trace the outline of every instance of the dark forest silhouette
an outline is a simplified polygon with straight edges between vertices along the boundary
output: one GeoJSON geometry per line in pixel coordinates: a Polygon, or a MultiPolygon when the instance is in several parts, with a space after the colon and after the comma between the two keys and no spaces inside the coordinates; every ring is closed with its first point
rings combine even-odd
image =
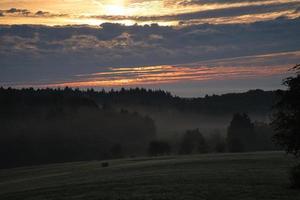
{"type": "Polygon", "coordinates": [[[84,91],[69,88],[59,89],[24,89],[0,88],[0,117],[1,123],[0,132],[0,151],[1,161],[0,168],[59,162],[90,160],[101,160],[106,159],[149,155],[153,156],[173,154],[186,154],[233,151],[234,152],[276,149],[271,142],[273,132],[269,125],[265,123],[252,122],[247,114],[235,114],[228,129],[228,138],[217,131],[207,136],[203,135],[199,129],[185,130],[180,137],[161,139],[157,138],[157,132],[154,120],[144,114],[127,110],[126,105],[139,105],[152,109],[175,109],[181,112],[186,111],[200,113],[209,113],[215,115],[225,113],[229,114],[246,112],[250,110],[264,113],[268,113],[274,100],[274,92],[267,92],[259,90],[255,90],[244,93],[208,96],[201,98],[179,98],[161,90],[154,91],[140,88],[116,91],[95,91],[91,89],[84,91]]]}
{"type": "MultiPolygon", "coordinates": [[[[282,82],[288,89],[284,91],[278,91],[277,94],[280,97],[278,102],[275,104],[272,125],[275,129],[275,133],[274,138],[277,143],[283,147],[288,154],[293,154],[296,158],[300,158],[300,96],[300,64],[291,69],[296,72],[294,76],[289,77],[282,82]]],[[[299,189],[300,187],[300,165],[299,163],[290,169],[290,180],[293,187],[299,189]]]]}
{"type": "Polygon", "coordinates": [[[280,98],[274,107],[275,112],[273,116],[273,120],[272,124],[276,131],[274,138],[280,145],[284,147],[287,152],[293,154],[298,157],[300,156],[300,133],[299,135],[300,129],[300,65],[298,65],[293,68],[296,72],[296,76],[288,77],[290,78],[285,79],[283,83],[288,89],[284,91],[278,91],[277,94],[280,98]]]}
{"type": "Polygon", "coordinates": [[[132,155],[142,155],[146,152],[148,143],[155,138],[155,128],[154,123],[150,118],[141,116],[136,113],[127,113],[123,112],[119,113],[99,108],[95,102],[80,92],[68,89],[62,90],[40,90],[36,91],[31,89],[25,90],[1,89],[0,94],[0,102],[1,110],[0,117],[1,123],[0,132],[0,152],[1,162],[0,167],[7,167],[36,164],[71,161],[102,159],[121,157],[123,154],[132,155]]]}
{"type": "Polygon", "coordinates": [[[249,112],[270,113],[272,106],[276,99],[276,95],[274,91],[253,90],[243,93],[232,93],[220,95],[214,95],[196,98],[182,98],[171,95],[171,93],[161,90],[155,90],[140,88],[123,89],[123,88],[119,90],[101,91],[96,91],[92,89],[89,89],[85,92],[80,91],[85,95],[90,97],[105,107],[116,105],[121,105],[125,106],[136,105],[147,106],[158,110],[162,108],[166,109],[170,108],[174,108],[181,111],[191,111],[204,114],[208,113],[209,114],[235,113],[240,112],[249,112]]]}

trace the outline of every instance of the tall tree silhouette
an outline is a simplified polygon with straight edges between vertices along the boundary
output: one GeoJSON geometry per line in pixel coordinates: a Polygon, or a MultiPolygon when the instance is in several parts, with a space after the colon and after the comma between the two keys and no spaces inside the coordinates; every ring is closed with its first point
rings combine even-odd
{"type": "Polygon", "coordinates": [[[275,141],[285,149],[289,153],[293,154],[298,157],[300,156],[300,65],[297,65],[292,69],[296,71],[296,76],[290,77],[284,80],[283,85],[287,86],[287,90],[283,91],[277,91],[280,98],[279,102],[274,106],[275,110],[274,118],[272,124],[275,129],[276,133],[274,136],[275,141]]]}
{"type": "Polygon", "coordinates": [[[228,128],[227,132],[227,136],[228,150],[231,152],[236,152],[249,151],[254,149],[253,147],[255,142],[254,129],[254,127],[248,115],[244,113],[243,114],[237,113],[238,114],[234,114],[233,118],[228,128]]]}
{"type": "Polygon", "coordinates": [[[149,155],[154,156],[162,155],[166,155],[170,154],[171,150],[171,148],[169,144],[165,141],[161,141],[155,140],[150,142],[148,151],[149,155]]]}
{"type": "Polygon", "coordinates": [[[207,147],[205,139],[201,133],[200,134],[199,129],[194,129],[196,130],[187,130],[182,139],[180,146],[179,153],[182,154],[201,153],[203,153],[207,151],[207,147]]]}

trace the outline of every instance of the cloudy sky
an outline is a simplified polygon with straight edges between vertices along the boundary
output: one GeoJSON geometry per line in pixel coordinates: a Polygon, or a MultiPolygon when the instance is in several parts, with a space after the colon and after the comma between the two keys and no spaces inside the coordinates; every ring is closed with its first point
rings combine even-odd
{"type": "Polygon", "coordinates": [[[0,85],[6,87],[63,87],[68,86],[86,88],[92,87],[98,89],[105,88],[136,87],[159,88],[167,90],[179,96],[202,96],[206,94],[214,94],[243,91],[258,88],[269,90],[281,88],[281,80],[290,74],[288,69],[300,62],[300,0],[49,0],[0,0],[0,85]]]}

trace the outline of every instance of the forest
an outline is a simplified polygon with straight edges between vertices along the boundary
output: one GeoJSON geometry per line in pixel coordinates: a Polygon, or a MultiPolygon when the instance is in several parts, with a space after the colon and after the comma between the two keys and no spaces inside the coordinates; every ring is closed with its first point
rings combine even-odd
{"type": "MultiPolygon", "coordinates": [[[[95,160],[101,160],[113,158],[166,155],[173,154],[188,154],[216,152],[237,152],[279,149],[272,142],[273,131],[267,121],[253,121],[247,113],[254,113],[266,116],[271,113],[272,104],[275,100],[275,92],[268,92],[260,90],[255,90],[243,93],[207,96],[200,98],[182,98],[174,96],[167,92],[160,90],[147,90],[142,88],[105,91],[96,91],[92,89],[84,90],[67,88],[59,89],[36,89],[30,88],[24,89],[0,88],[0,118],[1,122],[0,135],[0,151],[1,161],[0,168],[6,168],[20,166],[72,161],[95,160]],[[163,113],[174,112],[186,116],[192,113],[211,116],[212,124],[214,123],[213,119],[223,115],[229,116],[228,122],[222,130],[215,127],[208,129],[201,129],[201,124],[186,125],[173,134],[163,135],[164,127],[159,126],[159,121],[153,113],[164,115],[163,113]]],[[[169,128],[174,126],[168,124],[169,128]]]]}

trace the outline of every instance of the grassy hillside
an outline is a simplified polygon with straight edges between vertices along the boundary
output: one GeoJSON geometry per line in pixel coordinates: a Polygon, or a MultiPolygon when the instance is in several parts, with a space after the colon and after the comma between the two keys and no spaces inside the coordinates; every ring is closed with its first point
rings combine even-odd
{"type": "Polygon", "coordinates": [[[84,162],[68,163],[0,170],[0,199],[10,200],[45,199],[142,199],[180,199],[185,200],[192,199],[225,200],[258,199],[262,200],[267,199],[273,200],[300,199],[300,192],[289,188],[289,183],[287,171],[290,166],[294,164],[295,160],[287,156],[282,152],[265,152],[261,153],[227,154],[214,154],[187,156],[148,158],[140,158],[108,161],[110,166],[105,168],[101,167],[102,162],[97,161],[91,162],[84,162]]]}

